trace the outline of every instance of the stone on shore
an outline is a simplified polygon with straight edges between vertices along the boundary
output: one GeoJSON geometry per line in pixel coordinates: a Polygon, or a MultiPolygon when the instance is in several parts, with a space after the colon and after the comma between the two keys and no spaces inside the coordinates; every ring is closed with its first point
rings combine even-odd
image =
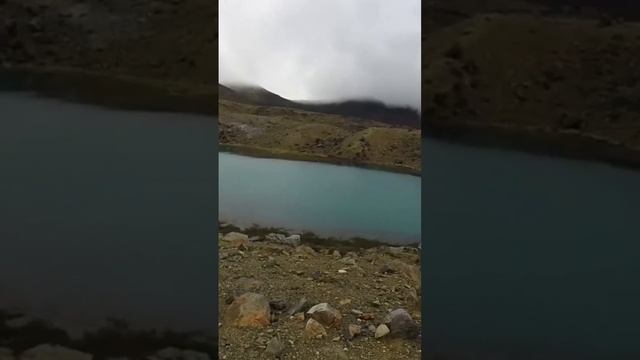
{"type": "Polygon", "coordinates": [[[389,335],[390,329],[385,324],[381,324],[376,328],[375,333],[375,338],[380,338],[386,336],[388,333],[389,335]]]}
{"type": "Polygon", "coordinates": [[[307,312],[308,315],[325,326],[329,327],[333,327],[340,328],[342,317],[341,312],[333,308],[327,303],[320,303],[310,308],[307,312]]]}
{"type": "Polygon", "coordinates": [[[392,336],[401,338],[410,339],[415,339],[418,335],[420,331],[419,325],[413,320],[411,316],[406,310],[402,309],[397,309],[390,312],[386,317],[384,322],[388,327],[392,336]]]}
{"type": "Polygon", "coordinates": [[[270,304],[266,297],[260,294],[254,293],[246,293],[237,297],[236,297],[226,310],[225,315],[225,323],[240,327],[262,327],[270,324],[270,304]]]}

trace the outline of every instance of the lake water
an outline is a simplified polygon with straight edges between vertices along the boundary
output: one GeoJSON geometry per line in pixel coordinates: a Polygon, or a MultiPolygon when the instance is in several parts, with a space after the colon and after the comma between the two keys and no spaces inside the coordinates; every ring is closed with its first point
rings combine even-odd
{"type": "Polygon", "coordinates": [[[216,181],[217,151],[215,144],[217,133],[215,119],[182,114],[118,111],[39,98],[27,93],[0,92],[0,308],[19,308],[38,316],[42,316],[71,331],[102,325],[107,316],[123,317],[138,327],[168,327],[174,330],[202,330],[215,333],[217,312],[216,181]]]}
{"type": "Polygon", "coordinates": [[[219,215],[222,220],[246,226],[254,223],[263,226],[282,227],[296,231],[307,230],[321,235],[347,238],[356,236],[398,243],[418,242],[420,238],[420,197],[421,185],[419,177],[347,166],[340,166],[320,163],[249,157],[226,153],[219,153],[219,215]]]}
{"type": "Polygon", "coordinates": [[[589,162],[530,155],[509,151],[476,148],[428,140],[423,143],[423,235],[423,286],[425,292],[423,316],[429,353],[442,352],[459,355],[461,359],[640,359],[640,172],[589,162]]]}

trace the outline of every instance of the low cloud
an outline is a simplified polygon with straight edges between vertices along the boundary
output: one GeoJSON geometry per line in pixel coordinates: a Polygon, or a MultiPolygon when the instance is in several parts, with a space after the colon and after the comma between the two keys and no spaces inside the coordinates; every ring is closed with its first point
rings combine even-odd
{"type": "Polygon", "coordinates": [[[421,30],[420,0],[221,0],[219,20],[219,76],[221,83],[258,85],[289,99],[298,100],[333,100],[374,98],[393,105],[407,105],[420,109],[421,30]]]}

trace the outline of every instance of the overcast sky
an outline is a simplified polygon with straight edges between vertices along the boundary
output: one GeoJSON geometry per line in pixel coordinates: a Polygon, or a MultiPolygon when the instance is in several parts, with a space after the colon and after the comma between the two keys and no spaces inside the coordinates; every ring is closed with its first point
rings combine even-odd
{"type": "Polygon", "coordinates": [[[222,84],[255,84],[291,100],[325,100],[375,98],[389,104],[410,106],[420,109],[421,29],[419,0],[219,0],[219,79],[222,84]]]}

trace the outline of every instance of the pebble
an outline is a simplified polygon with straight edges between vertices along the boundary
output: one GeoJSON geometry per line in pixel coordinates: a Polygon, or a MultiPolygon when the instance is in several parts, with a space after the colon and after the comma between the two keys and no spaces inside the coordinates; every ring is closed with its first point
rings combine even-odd
{"type": "Polygon", "coordinates": [[[375,338],[380,338],[386,336],[390,331],[386,324],[381,324],[376,328],[375,333],[375,338]]]}

